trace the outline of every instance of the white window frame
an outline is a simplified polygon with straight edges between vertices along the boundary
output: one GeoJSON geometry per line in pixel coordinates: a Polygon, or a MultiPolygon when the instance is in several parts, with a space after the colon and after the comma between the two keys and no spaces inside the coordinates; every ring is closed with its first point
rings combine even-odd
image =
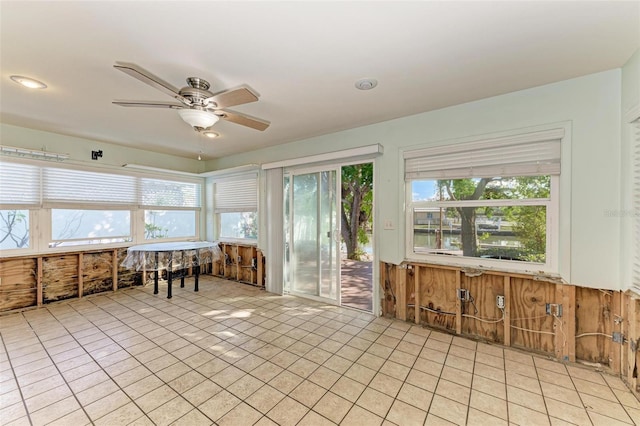
{"type": "Polygon", "coordinates": [[[260,227],[259,222],[260,217],[259,213],[259,191],[260,185],[258,167],[243,167],[226,170],[216,171],[212,180],[212,192],[215,237],[218,240],[224,242],[257,245],[258,243],[260,227]],[[256,219],[258,223],[256,238],[245,238],[223,237],[221,234],[221,215],[227,213],[246,213],[248,212],[255,213],[256,219]],[[255,182],[248,191],[244,191],[244,197],[236,200],[232,197],[226,196],[222,199],[219,198],[217,192],[220,184],[230,184],[231,188],[237,182],[246,182],[251,181],[255,182]]]}
{"type": "Polygon", "coordinates": [[[629,215],[632,219],[631,227],[632,243],[632,249],[633,255],[631,261],[631,269],[629,289],[640,296],[640,106],[638,106],[629,114],[634,117],[630,120],[631,134],[631,152],[632,150],[631,169],[632,184],[631,191],[631,198],[629,215]]]}
{"type": "MultiPolygon", "coordinates": [[[[427,173],[428,177],[420,178],[420,173],[413,170],[411,178],[405,178],[405,258],[410,261],[425,262],[436,264],[517,272],[559,274],[560,210],[560,174],[550,171],[560,167],[559,157],[553,160],[556,164],[541,165],[539,175],[550,175],[550,195],[549,199],[495,200],[442,201],[412,201],[412,181],[463,178],[458,174],[466,167],[462,164],[450,174],[443,172],[441,177],[435,177],[432,171],[427,173]],[[417,253],[414,249],[414,213],[417,208],[475,206],[492,206],[541,205],[546,206],[546,243],[545,264],[540,263],[459,256],[450,256],[433,253],[417,253]]],[[[559,140],[561,146],[564,142],[565,129],[550,129],[501,137],[471,140],[459,145],[443,145],[415,150],[408,150],[404,152],[405,163],[413,154],[424,155],[425,162],[429,163],[428,152],[447,153],[452,147],[462,150],[466,148],[482,150],[495,148],[507,143],[523,143],[548,140],[559,140]]],[[[506,165],[503,177],[518,177],[517,166],[506,165]]],[[[467,177],[472,178],[487,177],[474,175],[473,169],[483,170],[489,167],[479,163],[469,170],[467,177]]],[[[532,168],[537,166],[530,164],[522,168],[527,171],[524,175],[533,176],[532,168]]],[[[550,159],[555,156],[549,151],[544,154],[550,159]]],[[[564,147],[560,146],[556,148],[564,152],[564,147]]]]}
{"type": "MultiPolygon", "coordinates": [[[[13,193],[7,193],[8,200],[0,200],[0,208],[5,210],[20,209],[29,211],[29,248],[3,250],[0,254],[3,258],[43,253],[119,248],[147,242],[197,240],[202,232],[201,213],[204,196],[204,177],[177,177],[172,174],[137,172],[111,168],[95,168],[79,165],[60,165],[46,161],[6,158],[2,156],[0,160],[7,163],[26,164],[40,168],[38,187],[39,195],[37,200],[30,200],[27,205],[19,197],[12,201],[13,193]],[[130,212],[130,241],[111,243],[104,243],[49,247],[54,241],[52,237],[52,209],[103,210],[122,210],[130,212]],[[133,196],[122,202],[91,200],[84,200],[75,193],[66,193],[62,190],[56,192],[53,198],[47,196],[44,181],[45,169],[63,168],[71,171],[101,173],[112,176],[104,176],[110,179],[122,175],[135,178],[133,184],[118,190],[133,196]],[[144,212],[149,209],[158,210],[186,210],[195,212],[195,236],[179,237],[145,240],[144,236],[145,228],[144,212]],[[141,191],[143,179],[153,179],[174,182],[183,182],[197,185],[196,199],[191,201],[192,206],[183,207],[179,206],[144,205],[141,191]]],[[[91,238],[81,238],[86,241],[91,238]]],[[[16,180],[10,177],[9,181],[16,180]]],[[[76,238],[68,241],[77,241],[76,238]]],[[[60,179],[57,186],[60,187],[60,179]]]]}

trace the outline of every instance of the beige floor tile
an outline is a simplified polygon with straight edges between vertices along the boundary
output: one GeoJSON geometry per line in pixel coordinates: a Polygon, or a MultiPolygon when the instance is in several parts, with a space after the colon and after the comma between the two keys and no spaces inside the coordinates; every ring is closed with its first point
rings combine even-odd
{"type": "Polygon", "coordinates": [[[369,368],[356,363],[351,366],[344,374],[346,376],[365,385],[368,385],[376,374],[376,371],[369,368]]]}
{"type": "Polygon", "coordinates": [[[267,413],[267,416],[279,425],[284,426],[292,426],[297,424],[307,413],[310,410],[302,404],[291,398],[285,397],[267,413]]]}
{"type": "Polygon", "coordinates": [[[506,381],[507,385],[520,388],[528,391],[542,395],[542,391],[540,385],[540,383],[537,379],[521,375],[517,373],[511,372],[506,372],[506,381]]]}
{"type": "Polygon", "coordinates": [[[501,346],[497,346],[492,344],[482,342],[478,342],[476,348],[476,352],[491,355],[497,357],[504,358],[504,350],[501,346]]]}
{"type": "Polygon", "coordinates": [[[405,380],[410,370],[410,368],[404,365],[391,361],[386,361],[380,369],[379,372],[387,375],[401,381],[405,380]]]}
{"type": "Polygon", "coordinates": [[[448,356],[453,356],[473,361],[475,360],[475,356],[476,354],[474,350],[470,350],[464,347],[452,344],[449,349],[448,356]]]}
{"type": "Polygon", "coordinates": [[[159,407],[147,414],[152,421],[153,421],[155,425],[161,426],[168,425],[177,420],[193,409],[194,407],[183,398],[179,396],[163,404],[159,407]]]}
{"type": "Polygon", "coordinates": [[[450,399],[435,394],[429,410],[429,413],[451,422],[455,424],[462,425],[466,424],[468,407],[466,404],[462,404],[450,399]]]}
{"type": "MultiPolygon", "coordinates": [[[[39,394],[31,398],[25,400],[26,406],[29,412],[34,412],[48,406],[49,405],[66,398],[72,395],[72,393],[68,386],[62,385],[55,388],[39,394]]],[[[116,389],[112,389],[111,392],[115,391],[117,388],[116,389]]]]}
{"type": "Polygon", "coordinates": [[[128,386],[123,389],[128,396],[133,399],[137,399],[145,394],[154,390],[164,384],[163,382],[154,375],[151,375],[143,379],[128,386]]]}
{"type": "Polygon", "coordinates": [[[403,383],[404,382],[400,380],[382,373],[377,373],[368,386],[386,394],[392,397],[396,397],[403,383]]]}
{"type": "Polygon", "coordinates": [[[579,395],[578,395],[577,391],[548,383],[544,382],[540,383],[542,389],[545,400],[550,399],[554,399],[566,403],[574,405],[578,407],[582,407],[582,402],[579,395]]]}
{"type": "Polygon", "coordinates": [[[203,403],[198,407],[203,413],[216,422],[228,412],[242,401],[224,389],[214,396],[203,403]]]}
{"type": "Polygon", "coordinates": [[[48,426],[65,426],[72,425],[76,426],[93,424],[91,422],[83,410],[78,409],[68,414],[49,423],[48,422],[48,426]]]}
{"type": "Polygon", "coordinates": [[[328,392],[314,405],[313,410],[321,415],[337,424],[339,424],[346,415],[353,403],[331,392],[328,392]]]}
{"type": "Polygon", "coordinates": [[[589,381],[577,378],[573,378],[572,381],[575,387],[579,394],[586,394],[599,397],[615,403],[619,402],[616,396],[609,386],[602,385],[589,381]]]}
{"type": "Polygon", "coordinates": [[[335,425],[335,423],[319,414],[314,411],[309,411],[300,421],[296,426],[330,426],[335,425]]]}
{"type": "Polygon", "coordinates": [[[455,423],[449,421],[441,418],[430,413],[429,412],[425,421],[425,426],[448,426],[455,425],[455,423]]]}
{"type": "Polygon", "coordinates": [[[371,388],[366,388],[356,402],[357,405],[383,418],[385,418],[394,401],[393,398],[383,393],[371,388]]]}
{"type": "Polygon", "coordinates": [[[375,414],[355,404],[350,410],[344,419],[342,424],[352,426],[377,426],[383,423],[383,419],[375,414]]]}
{"type": "Polygon", "coordinates": [[[538,425],[542,426],[551,424],[546,413],[546,408],[544,413],[539,411],[533,410],[524,406],[509,402],[508,404],[509,416],[509,420],[512,424],[524,426],[531,425],[538,425]]]}
{"type": "Polygon", "coordinates": [[[538,374],[538,378],[540,382],[544,382],[563,387],[568,389],[575,390],[574,382],[571,377],[567,374],[560,374],[553,371],[539,368],[537,370],[538,374]]]}
{"type": "Polygon", "coordinates": [[[585,380],[590,381],[594,383],[602,385],[606,385],[605,381],[602,374],[591,370],[585,367],[574,365],[568,365],[567,369],[571,377],[585,380]]]}
{"type": "Polygon", "coordinates": [[[497,397],[497,398],[506,399],[506,387],[504,382],[495,381],[478,375],[474,375],[472,383],[472,389],[497,397]]]}
{"type": "Polygon", "coordinates": [[[230,366],[212,376],[210,379],[216,383],[223,388],[225,388],[229,386],[247,374],[243,371],[239,369],[232,365],[230,366]]]}
{"type": "Polygon", "coordinates": [[[175,421],[172,426],[209,426],[214,423],[197,409],[193,409],[186,414],[175,421]]]}
{"type": "Polygon", "coordinates": [[[426,418],[427,412],[411,405],[405,403],[397,399],[393,404],[387,415],[386,419],[396,424],[409,425],[423,425],[426,418]]]}
{"type": "Polygon", "coordinates": [[[322,397],[327,391],[326,389],[310,381],[305,380],[288,395],[311,409],[322,397]]]}
{"type": "Polygon", "coordinates": [[[380,357],[386,359],[390,357],[395,350],[387,346],[382,345],[378,343],[372,343],[365,352],[366,353],[380,357]]]}
{"type": "Polygon", "coordinates": [[[436,388],[439,377],[431,375],[415,369],[412,369],[407,377],[406,382],[419,388],[426,390],[430,392],[434,392],[436,388]]]}
{"type": "Polygon", "coordinates": [[[323,366],[319,366],[308,378],[308,380],[326,389],[330,389],[337,381],[341,376],[341,375],[323,366]]]}
{"type": "Polygon", "coordinates": [[[216,357],[213,359],[206,362],[194,369],[207,378],[211,378],[212,376],[228,367],[230,364],[223,360],[216,357]]]}
{"type": "Polygon", "coordinates": [[[506,421],[508,419],[507,408],[507,401],[472,389],[469,406],[486,413],[492,416],[500,418],[506,421]]]}
{"type": "Polygon", "coordinates": [[[342,397],[351,402],[356,402],[364,390],[366,386],[362,384],[343,375],[331,388],[330,390],[334,393],[342,397]]]}
{"type": "MultiPolygon", "coordinates": [[[[62,418],[63,417],[80,409],[80,406],[74,397],[70,396],[45,407],[35,412],[30,414],[31,421],[35,424],[46,424],[62,418]]],[[[88,409],[90,407],[86,407],[88,413],[91,415],[88,409]]],[[[4,420],[4,409],[2,413],[4,420]]]]}
{"type": "Polygon", "coordinates": [[[505,419],[496,417],[483,411],[478,410],[474,408],[470,407],[468,414],[467,426],[485,426],[489,425],[494,426],[508,426],[509,424],[505,419]]]}
{"type": "Polygon", "coordinates": [[[604,415],[593,412],[588,411],[588,414],[594,426],[627,426],[633,423],[623,422],[615,419],[604,415]]]}
{"type": "Polygon", "coordinates": [[[146,416],[134,403],[130,402],[115,410],[109,413],[95,421],[95,425],[98,426],[127,425],[140,418],[146,416]]]}
{"type": "Polygon", "coordinates": [[[356,363],[377,371],[382,367],[385,362],[385,358],[380,357],[369,353],[364,353],[357,359],[356,363]]]}
{"type": "Polygon", "coordinates": [[[467,387],[471,387],[472,380],[473,376],[471,373],[454,368],[445,365],[442,371],[440,376],[441,378],[458,384],[467,387]]]}
{"type": "Polygon", "coordinates": [[[306,378],[310,376],[319,366],[319,365],[311,361],[307,360],[303,358],[300,358],[288,367],[287,370],[296,374],[301,377],[306,378]]]}
{"type": "Polygon", "coordinates": [[[6,422],[8,423],[22,418],[26,418],[27,414],[24,404],[20,401],[11,405],[9,405],[0,409],[0,419],[2,419],[3,423],[6,422]]]}
{"type": "Polygon", "coordinates": [[[533,392],[529,392],[525,390],[518,387],[508,386],[507,387],[507,400],[511,403],[530,408],[539,412],[543,413],[547,412],[544,400],[542,396],[533,392]]]}
{"type": "Polygon", "coordinates": [[[404,383],[400,391],[397,396],[397,399],[401,401],[423,410],[428,411],[429,406],[433,397],[433,393],[412,385],[408,383],[404,383]]]}
{"type": "Polygon", "coordinates": [[[217,423],[221,426],[241,426],[254,424],[256,422],[262,417],[262,413],[253,408],[245,403],[240,403],[223,416],[217,423]]]}
{"type": "Polygon", "coordinates": [[[178,394],[172,389],[167,385],[163,385],[143,395],[135,400],[135,402],[145,413],[149,413],[163,404],[175,398],[178,394]]]}
{"type": "Polygon", "coordinates": [[[259,389],[246,399],[245,402],[258,410],[265,415],[269,411],[286,396],[276,389],[268,385],[266,385],[259,389]]]}
{"type": "Polygon", "coordinates": [[[263,386],[263,382],[250,375],[245,375],[231,385],[225,388],[230,392],[237,397],[243,400],[247,398],[257,390],[263,386]]]}
{"type": "Polygon", "coordinates": [[[590,395],[584,394],[580,397],[588,413],[593,412],[610,417],[626,423],[631,423],[631,419],[623,407],[618,404],[612,404],[611,401],[590,395]]]}
{"type": "Polygon", "coordinates": [[[269,381],[269,384],[273,387],[280,390],[281,392],[288,393],[290,392],[301,383],[304,379],[297,375],[288,371],[284,370],[269,381]]]}
{"type": "Polygon", "coordinates": [[[470,388],[445,380],[441,379],[438,383],[435,393],[436,394],[458,402],[467,405],[469,401],[470,392],[470,388]]]}
{"type": "Polygon", "coordinates": [[[418,348],[415,354],[404,351],[399,347],[403,345],[408,345],[404,342],[401,342],[396,350],[391,353],[389,357],[389,361],[395,362],[404,366],[411,368],[415,362],[417,358],[420,351],[421,347],[417,347],[417,345],[412,345],[418,348]]]}
{"type": "Polygon", "coordinates": [[[579,425],[589,424],[590,422],[589,416],[584,408],[579,407],[569,404],[552,399],[545,399],[546,404],[549,415],[568,422],[579,425]]]}

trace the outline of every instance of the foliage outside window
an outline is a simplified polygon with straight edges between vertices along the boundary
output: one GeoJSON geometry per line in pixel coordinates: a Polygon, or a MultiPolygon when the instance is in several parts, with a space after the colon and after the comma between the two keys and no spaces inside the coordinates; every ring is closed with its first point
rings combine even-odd
{"type": "Polygon", "coordinates": [[[368,243],[371,233],[373,206],[373,163],[360,164],[341,167],[341,235],[346,247],[348,259],[361,260],[366,254],[362,247],[368,243]]]}
{"type": "Polygon", "coordinates": [[[29,210],[13,209],[15,210],[8,209],[6,210],[0,210],[0,250],[25,249],[29,248],[30,244],[30,235],[29,210]]]}
{"type": "Polygon", "coordinates": [[[415,180],[411,182],[412,245],[414,254],[444,255],[546,264],[549,244],[548,220],[551,201],[551,176],[537,176],[498,177],[436,180],[415,180]]]}
{"type": "Polygon", "coordinates": [[[130,210],[97,210],[75,209],[51,209],[51,240],[48,247],[61,247],[83,245],[118,243],[132,241],[131,232],[130,210]]]}
{"type": "Polygon", "coordinates": [[[243,239],[248,239],[257,240],[258,225],[257,216],[257,212],[243,212],[221,213],[219,214],[220,222],[220,238],[243,239]]]}
{"type": "Polygon", "coordinates": [[[187,210],[145,210],[145,239],[183,238],[194,238],[196,234],[196,212],[187,210]]]}

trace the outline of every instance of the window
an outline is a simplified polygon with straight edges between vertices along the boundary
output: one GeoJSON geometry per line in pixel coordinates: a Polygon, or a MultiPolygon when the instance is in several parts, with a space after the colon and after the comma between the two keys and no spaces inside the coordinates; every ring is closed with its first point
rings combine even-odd
{"type": "Polygon", "coordinates": [[[214,210],[217,216],[218,228],[218,237],[222,239],[242,239],[257,240],[257,231],[258,227],[257,216],[257,172],[250,172],[237,176],[216,180],[214,186],[214,210]]]}
{"type": "Polygon", "coordinates": [[[196,234],[196,226],[197,220],[195,211],[167,210],[145,210],[145,239],[178,238],[193,238],[196,234]]]}
{"type": "Polygon", "coordinates": [[[471,265],[496,266],[503,265],[519,269],[552,270],[557,263],[554,257],[558,199],[558,182],[560,170],[560,145],[561,131],[548,131],[506,138],[502,138],[462,144],[435,147],[405,152],[405,172],[407,192],[407,257],[420,259],[458,262],[471,265]]]}
{"type": "Polygon", "coordinates": [[[5,210],[0,210],[0,250],[26,249],[30,247],[30,223],[29,210],[19,209],[9,209],[5,210]]]}
{"type": "Polygon", "coordinates": [[[201,186],[192,182],[185,182],[146,178],[142,179],[141,204],[146,206],[144,217],[144,236],[144,240],[198,238],[197,227],[201,202],[201,186]]]}
{"type": "Polygon", "coordinates": [[[49,243],[49,248],[97,244],[119,243],[131,241],[131,216],[129,210],[98,210],[76,209],[51,209],[51,239],[49,243]]]}
{"type": "Polygon", "coordinates": [[[10,161],[2,159],[0,165],[0,250],[12,250],[11,254],[64,247],[73,247],[97,245],[119,245],[151,239],[194,239],[199,237],[199,216],[201,205],[202,179],[182,177],[174,179],[160,179],[134,172],[109,172],[85,170],[79,167],[67,168],[63,165],[38,163],[34,161],[18,159],[10,161]],[[42,229],[44,235],[40,238],[31,232],[32,229],[42,229]]]}

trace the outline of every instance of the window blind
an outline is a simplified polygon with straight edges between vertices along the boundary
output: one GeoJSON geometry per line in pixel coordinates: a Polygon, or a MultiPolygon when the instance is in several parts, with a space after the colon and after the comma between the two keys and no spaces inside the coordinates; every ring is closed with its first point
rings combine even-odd
{"type": "Polygon", "coordinates": [[[241,212],[244,211],[257,211],[258,197],[257,178],[254,173],[253,176],[249,178],[246,177],[234,179],[227,179],[219,181],[215,181],[214,190],[214,209],[215,213],[241,212]]]}
{"type": "Polygon", "coordinates": [[[560,175],[561,145],[561,140],[564,135],[564,129],[555,130],[536,132],[510,137],[497,138],[450,145],[432,147],[416,150],[405,151],[404,155],[405,163],[405,179],[454,179],[474,177],[498,177],[548,175],[560,175]]]}
{"type": "Polygon", "coordinates": [[[632,204],[632,209],[634,245],[633,249],[634,253],[632,271],[632,286],[637,293],[640,294],[640,118],[633,123],[633,140],[632,144],[633,156],[633,165],[632,204]]]}
{"type": "Polygon", "coordinates": [[[43,197],[45,202],[103,204],[136,205],[136,178],[132,176],[67,169],[46,167],[43,171],[43,197]]]}
{"type": "Polygon", "coordinates": [[[201,185],[196,183],[164,180],[147,178],[141,178],[140,204],[144,206],[155,207],[161,206],[164,207],[180,207],[197,208],[201,207],[201,185]]]}
{"type": "Polygon", "coordinates": [[[40,204],[40,193],[41,185],[40,168],[37,166],[15,162],[0,161],[0,204],[3,208],[10,207],[15,208],[19,206],[36,206],[40,204]]]}

